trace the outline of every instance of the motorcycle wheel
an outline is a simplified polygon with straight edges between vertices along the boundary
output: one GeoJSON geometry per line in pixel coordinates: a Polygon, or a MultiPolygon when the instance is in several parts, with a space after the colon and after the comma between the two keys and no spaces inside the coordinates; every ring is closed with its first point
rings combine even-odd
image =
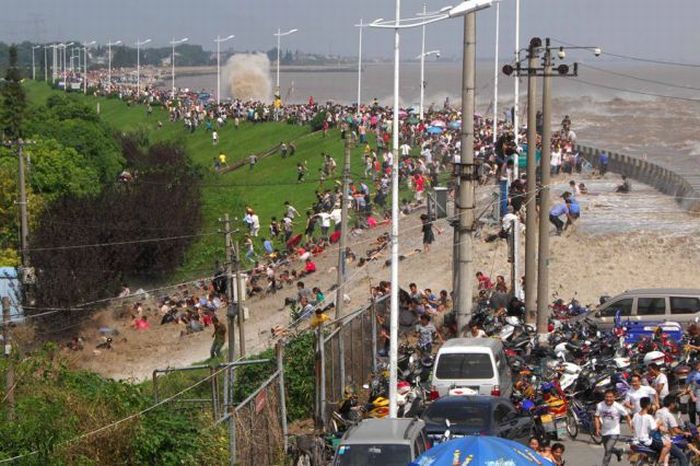
{"type": "Polygon", "coordinates": [[[574,414],[569,410],[566,416],[566,429],[569,436],[572,440],[575,440],[577,436],[579,431],[578,427],[578,423],[574,414]]]}

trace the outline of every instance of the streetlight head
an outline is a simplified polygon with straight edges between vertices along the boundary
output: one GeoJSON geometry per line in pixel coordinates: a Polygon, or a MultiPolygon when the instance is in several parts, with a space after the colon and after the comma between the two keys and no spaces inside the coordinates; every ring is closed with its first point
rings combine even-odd
{"type": "Polygon", "coordinates": [[[440,58],[441,54],[440,55],[440,51],[438,51],[435,53],[436,57],[436,58],[440,58]]]}
{"type": "Polygon", "coordinates": [[[466,0],[458,5],[450,9],[447,13],[449,17],[461,16],[484,9],[489,8],[492,4],[494,0],[466,0]]]}
{"type": "Polygon", "coordinates": [[[594,50],[594,54],[597,58],[598,57],[602,54],[602,51],[600,47],[596,47],[594,50]]]}
{"type": "Polygon", "coordinates": [[[563,47],[560,47],[558,53],[558,58],[562,60],[565,59],[566,55],[566,54],[563,47]]]}
{"type": "Polygon", "coordinates": [[[533,37],[530,42],[530,48],[538,48],[542,46],[542,40],[538,37],[533,37]]]}
{"type": "Polygon", "coordinates": [[[294,28],[295,29],[291,29],[291,30],[287,32],[290,34],[294,34],[292,33],[298,32],[298,29],[294,28]]]}
{"type": "Polygon", "coordinates": [[[451,5],[447,5],[439,10],[440,13],[444,13],[449,11],[454,7],[451,5]]]}
{"type": "Polygon", "coordinates": [[[122,41],[120,40],[117,41],[112,44],[114,45],[118,45],[122,44],[122,41]]]}
{"type": "Polygon", "coordinates": [[[569,70],[569,66],[565,64],[560,64],[557,68],[557,70],[560,75],[564,75],[568,74],[569,70]]]}
{"type": "Polygon", "coordinates": [[[508,64],[503,66],[502,71],[506,76],[510,76],[513,74],[514,70],[513,66],[512,66],[508,64]]]}

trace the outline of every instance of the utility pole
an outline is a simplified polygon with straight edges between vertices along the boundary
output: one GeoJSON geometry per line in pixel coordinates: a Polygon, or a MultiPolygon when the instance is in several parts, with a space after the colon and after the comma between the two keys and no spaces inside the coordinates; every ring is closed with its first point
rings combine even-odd
{"type": "Polygon", "coordinates": [[[240,356],[243,357],[246,355],[245,340],[245,318],[243,304],[245,300],[246,288],[240,268],[240,248],[237,242],[234,244],[235,260],[235,276],[236,294],[235,292],[238,319],[239,341],[240,356]]]}
{"type": "MultiPolygon", "coordinates": [[[[548,220],[550,207],[549,196],[551,148],[551,78],[555,76],[570,77],[578,76],[577,63],[573,63],[573,71],[565,64],[559,64],[554,71],[549,39],[546,40],[545,53],[542,67],[537,66],[538,51],[543,48],[541,39],[535,37],[530,40],[527,69],[521,68],[520,61],[514,66],[506,65],[502,68],[505,75],[516,73],[516,78],[528,74],[528,158],[527,175],[528,179],[527,206],[525,306],[529,323],[536,323],[539,335],[546,334],[549,286],[548,274],[549,256],[549,227],[548,220]],[[537,225],[537,211],[535,203],[536,194],[536,79],[537,75],[543,77],[543,115],[544,121],[542,139],[541,175],[542,185],[540,198],[539,223],[539,253],[537,253],[536,229],[537,225]]],[[[598,57],[601,53],[600,48],[591,46],[585,47],[559,47],[558,58],[564,60],[566,48],[591,50],[598,57]]]]}
{"type": "Polygon", "coordinates": [[[3,326],[2,330],[4,350],[4,356],[7,361],[6,380],[6,395],[8,410],[8,421],[14,421],[15,416],[14,407],[15,409],[14,388],[14,365],[12,357],[12,349],[10,337],[10,301],[9,297],[2,297],[2,308],[3,326]]]}
{"type": "MultiPolygon", "coordinates": [[[[520,274],[520,242],[519,219],[514,224],[515,228],[513,232],[513,260],[511,266],[511,287],[514,296],[520,296],[521,287],[520,274]]],[[[519,83],[520,77],[518,74],[514,80],[513,128],[516,151],[513,170],[513,180],[519,179],[519,156],[520,152],[519,137],[519,83]]],[[[520,30],[520,0],[516,0],[515,7],[515,60],[516,64],[520,64],[520,42],[519,38],[520,30]]]]}
{"type": "Polygon", "coordinates": [[[476,11],[466,14],[464,21],[462,104],[461,158],[459,164],[454,164],[460,180],[459,184],[457,209],[459,216],[458,230],[459,242],[458,247],[459,255],[458,284],[457,294],[459,305],[457,312],[458,331],[460,334],[471,318],[472,298],[473,261],[472,256],[472,234],[474,226],[475,171],[474,158],[474,131],[475,73],[476,11]]]}
{"type": "MultiPolygon", "coordinates": [[[[234,297],[233,295],[234,285],[232,269],[233,261],[233,249],[230,224],[229,215],[225,213],[223,222],[224,226],[226,257],[226,273],[227,285],[226,289],[228,301],[227,315],[228,327],[228,355],[227,360],[229,364],[235,361],[235,327],[236,309],[234,306],[234,297]]],[[[228,409],[228,434],[229,456],[229,466],[236,466],[236,432],[235,419],[233,415],[233,397],[235,377],[235,372],[233,366],[227,367],[228,387],[228,392],[224,395],[228,401],[227,405],[228,409]]]]}
{"type": "MultiPolygon", "coordinates": [[[[347,193],[349,188],[351,165],[351,154],[353,146],[353,141],[352,132],[347,131],[344,148],[344,155],[343,176],[341,198],[341,217],[339,247],[337,273],[337,283],[335,309],[335,318],[336,320],[342,317],[344,312],[344,286],[346,279],[346,252],[348,221],[348,204],[347,193]]],[[[339,386],[342,394],[345,384],[345,363],[344,338],[339,338],[339,365],[341,382],[339,386]]]]}
{"type": "Polygon", "coordinates": [[[536,74],[538,49],[542,41],[538,38],[533,38],[530,43],[528,55],[528,126],[527,183],[526,214],[525,289],[525,304],[527,315],[527,321],[531,323],[535,321],[536,304],[537,234],[537,207],[536,203],[537,187],[537,162],[536,158],[537,146],[536,117],[536,95],[537,87],[536,74]]]}
{"type": "Polygon", "coordinates": [[[541,337],[547,334],[548,321],[547,323],[549,298],[549,257],[550,253],[549,234],[549,221],[550,201],[549,196],[551,149],[551,102],[552,60],[548,37],[544,53],[544,64],[542,106],[544,119],[542,133],[541,180],[540,204],[539,213],[539,239],[537,285],[537,332],[541,337]]]}

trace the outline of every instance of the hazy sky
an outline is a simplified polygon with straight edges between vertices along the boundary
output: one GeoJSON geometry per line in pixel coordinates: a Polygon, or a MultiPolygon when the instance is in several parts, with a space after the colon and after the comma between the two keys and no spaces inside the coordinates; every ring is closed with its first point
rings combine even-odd
{"type": "MultiPolygon", "coordinates": [[[[356,55],[357,33],[353,26],[362,17],[367,21],[378,17],[393,18],[395,5],[393,0],[75,0],[1,0],[3,15],[0,19],[0,40],[11,41],[31,40],[46,41],[71,39],[106,41],[119,39],[133,43],[138,38],[152,38],[154,45],[164,45],[173,37],[189,37],[191,42],[213,47],[212,39],[217,35],[237,34],[232,45],[237,49],[268,49],[275,45],[274,31],[278,28],[299,28],[298,33],[283,40],[283,47],[321,53],[356,55]]],[[[523,46],[532,35],[548,36],[584,45],[598,45],[611,52],[700,63],[700,28],[696,26],[700,15],[700,2],[694,0],[522,0],[521,39],[523,46]]],[[[461,21],[452,20],[430,26],[428,30],[428,49],[441,49],[444,56],[456,55],[461,45],[461,21]]],[[[493,57],[495,8],[478,13],[478,57],[493,57]]],[[[365,54],[372,57],[391,57],[392,32],[384,30],[368,30],[365,35],[365,54]]],[[[510,53],[513,47],[514,0],[503,0],[501,7],[501,54],[510,53]]],[[[420,29],[402,33],[402,57],[409,58],[419,53],[420,29]]],[[[402,16],[411,15],[422,9],[423,0],[402,0],[402,16]]],[[[428,9],[439,9],[450,1],[427,0],[428,9]]]]}

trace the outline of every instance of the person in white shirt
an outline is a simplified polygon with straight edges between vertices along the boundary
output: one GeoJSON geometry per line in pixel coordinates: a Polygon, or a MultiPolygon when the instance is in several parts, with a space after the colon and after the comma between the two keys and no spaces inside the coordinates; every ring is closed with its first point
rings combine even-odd
{"type": "Polygon", "coordinates": [[[400,146],[401,154],[404,157],[406,157],[410,155],[411,147],[409,144],[405,143],[400,146]]]}
{"type": "Polygon", "coordinates": [[[624,404],[634,415],[641,410],[640,403],[640,399],[647,397],[651,399],[653,405],[658,406],[658,399],[656,391],[652,388],[641,384],[641,377],[638,375],[633,375],[630,381],[631,388],[629,390],[625,399],[624,404]]]}
{"type": "Polygon", "coordinates": [[[663,400],[663,407],[656,412],[655,417],[657,424],[661,430],[665,432],[664,439],[664,443],[670,445],[670,456],[676,459],[679,466],[688,466],[688,459],[682,450],[671,442],[670,436],[685,434],[679,426],[678,420],[674,414],[677,410],[677,400],[675,396],[666,396],[663,400]]]}
{"type": "Polygon", "coordinates": [[[605,399],[597,405],[594,417],[596,435],[602,436],[602,442],[605,450],[603,459],[602,466],[608,466],[613,453],[617,456],[618,462],[621,461],[623,450],[615,447],[620,434],[620,419],[624,417],[629,425],[632,426],[631,418],[626,408],[619,403],[615,402],[615,391],[611,389],[605,392],[605,399]]]}
{"type": "Polygon", "coordinates": [[[651,405],[651,401],[649,397],[642,397],[639,402],[640,406],[640,411],[635,414],[632,419],[632,426],[634,434],[633,443],[647,447],[660,452],[659,458],[661,463],[667,457],[670,450],[670,445],[666,445],[659,440],[652,438],[652,433],[657,427],[656,421],[648,412],[651,405]]]}
{"type": "Polygon", "coordinates": [[[321,222],[321,230],[323,239],[328,239],[328,233],[330,228],[331,222],[331,215],[326,212],[322,212],[317,215],[321,222]]]}
{"type": "Polygon", "coordinates": [[[658,400],[664,400],[669,394],[669,385],[667,376],[662,372],[657,364],[651,363],[649,366],[649,372],[653,379],[652,387],[656,390],[658,400]]]}

